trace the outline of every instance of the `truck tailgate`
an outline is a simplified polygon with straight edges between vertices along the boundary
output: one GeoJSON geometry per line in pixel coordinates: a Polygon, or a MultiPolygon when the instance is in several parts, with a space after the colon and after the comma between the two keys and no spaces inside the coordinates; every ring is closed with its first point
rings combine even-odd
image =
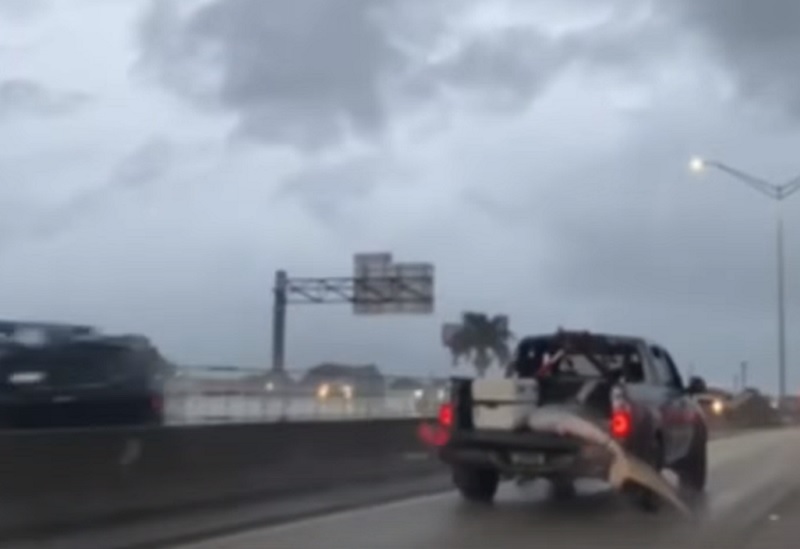
{"type": "Polygon", "coordinates": [[[501,449],[513,451],[523,451],[527,450],[555,452],[574,452],[580,450],[581,442],[572,437],[559,435],[547,432],[525,431],[490,430],[465,430],[452,432],[448,445],[454,448],[468,447],[473,448],[501,449]]]}

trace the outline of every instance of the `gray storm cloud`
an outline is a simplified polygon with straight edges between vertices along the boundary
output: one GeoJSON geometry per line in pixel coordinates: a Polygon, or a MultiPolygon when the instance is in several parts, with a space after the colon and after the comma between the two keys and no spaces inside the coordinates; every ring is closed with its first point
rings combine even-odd
{"type": "Polygon", "coordinates": [[[121,188],[134,188],[143,186],[156,180],[162,176],[168,171],[174,160],[174,147],[171,141],[161,136],[148,139],[120,161],[108,181],[108,187],[116,189],[121,188]]]}
{"type": "Polygon", "coordinates": [[[295,2],[264,2],[260,0],[237,0],[211,3],[181,18],[172,2],[156,1],[142,24],[143,63],[155,69],[161,81],[170,87],[201,101],[215,104],[236,114],[239,133],[274,144],[293,143],[312,148],[341,138],[349,131],[372,133],[385,124],[387,114],[384,104],[384,83],[394,75],[409,69],[409,57],[391,41],[380,24],[377,13],[385,3],[365,0],[349,0],[335,3],[322,0],[302,0],[295,2]]]}
{"type": "Polygon", "coordinates": [[[797,26],[800,21],[800,4],[794,0],[766,0],[759,2],[744,0],[681,0],[677,1],[659,0],[659,12],[672,19],[682,29],[692,31],[708,45],[711,52],[721,60],[735,81],[741,95],[775,106],[796,118],[800,116],[800,33],[797,26]]]}
{"type": "MultiPolygon", "coordinates": [[[[435,106],[441,111],[461,98],[490,109],[521,110],[543,93],[564,70],[580,62],[585,67],[647,73],[658,58],[672,53],[681,36],[674,16],[667,17],[655,8],[625,0],[608,0],[591,4],[573,0],[573,9],[607,7],[580,27],[553,30],[532,21],[471,27],[464,33],[464,18],[494,4],[480,0],[453,2],[445,0],[345,0],[333,3],[322,0],[298,0],[290,3],[249,0],[212,1],[194,10],[180,10],[174,0],[155,0],[140,24],[141,55],[138,66],[156,77],[161,84],[200,105],[235,115],[239,134],[269,144],[290,144],[316,149],[337,143],[349,135],[377,138],[399,113],[398,108],[435,106]]],[[[534,5],[552,11],[553,2],[537,0],[534,5]]]]}
{"type": "Polygon", "coordinates": [[[56,116],[71,113],[85,106],[91,100],[88,95],[77,92],[61,92],[52,90],[40,83],[29,79],[17,78],[0,81],[0,117],[28,114],[46,116],[56,116]]]}
{"type": "Polygon", "coordinates": [[[586,45],[545,35],[535,27],[518,26],[497,31],[475,32],[454,41],[452,28],[466,11],[484,3],[476,1],[456,3],[445,0],[368,0],[265,2],[258,0],[215,1],[187,13],[179,11],[173,1],[155,1],[140,25],[142,52],[139,67],[155,75],[162,84],[201,105],[233,113],[238,121],[238,133],[269,144],[292,144],[313,149],[335,144],[349,135],[379,137],[397,114],[397,105],[422,107],[443,98],[445,105],[453,96],[471,99],[494,108],[519,108],[538,95],[568,62],[569,58],[586,45]]]}
{"type": "Polygon", "coordinates": [[[154,137],[147,140],[120,160],[104,183],[76,193],[65,203],[37,217],[30,225],[26,233],[27,238],[45,238],[55,236],[67,230],[83,220],[97,214],[107,208],[110,200],[120,192],[139,190],[157,181],[168,172],[174,160],[174,149],[172,143],[163,137],[154,137]]]}
{"type": "Polygon", "coordinates": [[[26,19],[38,14],[46,7],[47,0],[0,0],[0,16],[4,16],[20,19],[26,19]]]}
{"type": "Polygon", "coordinates": [[[276,191],[274,195],[277,200],[297,199],[313,213],[321,221],[334,225],[341,223],[348,204],[358,201],[368,201],[371,193],[382,179],[386,168],[380,164],[382,159],[369,156],[350,160],[340,160],[333,162],[324,162],[287,177],[276,191]]]}

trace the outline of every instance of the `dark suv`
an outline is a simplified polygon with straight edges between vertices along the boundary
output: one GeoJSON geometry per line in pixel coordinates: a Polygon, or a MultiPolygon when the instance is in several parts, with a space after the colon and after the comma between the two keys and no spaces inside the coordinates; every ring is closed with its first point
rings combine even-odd
{"type": "Polygon", "coordinates": [[[170,371],[169,364],[146,338],[138,336],[96,336],[36,346],[15,344],[7,344],[0,348],[0,426],[7,428],[117,425],[124,424],[161,424],[164,419],[164,384],[170,371]]]}

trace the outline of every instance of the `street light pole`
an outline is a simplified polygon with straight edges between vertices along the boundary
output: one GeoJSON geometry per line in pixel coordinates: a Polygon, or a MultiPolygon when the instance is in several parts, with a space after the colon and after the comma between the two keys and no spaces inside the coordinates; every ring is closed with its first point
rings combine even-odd
{"type": "Polygon", "coordinates": [[[785,273],[784,250],[783,211],[781,199],[779,199],[777,203],[776,242],[777,240],[777,286],[778,314],[778,341],[779,387],[779,410],[782,406],[786,392],[786,335],[785,330],[786,326],[785,309],[785,273]]]}
{"type": "Polygon", "coordinates": [[[748,361],[742,361],[740,365],[740,369],[741,389],[743,390],[747,388],[748,380],[748,361]]]}
{"type": "Polygon", "coordinates": [[[784,235],[782,202],[800,189],[800,175],[784,184],[777,185],[729,166],[721,162],[694,157],[689,164],[691,170],[696,173],[701,173],[712,167],[717,169],[736,179],[741,181],[770,198],[776,201],[776,230],[777,276],[778,368],[778,396],[779,408],[783,404],[786,394],[786,329],[785,306],[785,266],[784,235]]]}

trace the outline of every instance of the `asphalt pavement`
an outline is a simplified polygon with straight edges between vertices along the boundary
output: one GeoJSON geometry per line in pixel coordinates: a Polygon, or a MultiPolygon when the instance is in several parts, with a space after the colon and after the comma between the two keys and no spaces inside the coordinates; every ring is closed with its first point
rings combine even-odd
{"type": "Polygon", "coordinates": [[[710,447],[710,480],[706,500],[691,519],[666,511],[656,514],[643,514],[598,483],[583,483],[575,499],[561,500],[551,497],[546,483],[535,483],[522,487],[504,485],[493,507],[475,507],[462,502],[456,494],[450,492],[323,516],[180,546],[174,549],[340,549],[381,548],[406,549],[461,549],[493,547],[513,548],[548,547],[552,549],[583,548],[608,549],[640,548],[767,549],[771,547],[791,547],[800,535],[800,496],[795,495],[800,479],[795,473],[800,457],[800,430],[780,429],[713,441],[710,447]]]}
{"type": "Polygon", "coordinates": [[[800,532],[800,492],[793,492],[791,495],[770,509],[767,513],[763,514],[757,522],[744,537],[741,541],[741,549],[787,549],[798,546],[798,540],[800,532]]]}

